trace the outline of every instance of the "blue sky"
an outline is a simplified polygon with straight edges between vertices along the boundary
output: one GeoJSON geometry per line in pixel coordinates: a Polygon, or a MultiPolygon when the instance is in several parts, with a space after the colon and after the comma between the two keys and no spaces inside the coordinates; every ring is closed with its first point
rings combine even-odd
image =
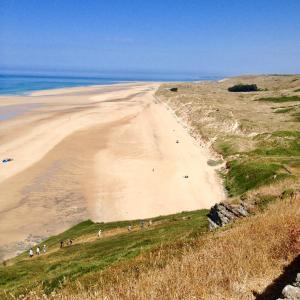
{"type": "Polygon", "coordinates": [[[35,70],[98,72],[151,72],[231,75],[245,73],[300,73],[300,0],[208,0],[204,1],[182,0],[97,0],[0,0],[0,71],[6,69],[37,71],[35,70]]]}

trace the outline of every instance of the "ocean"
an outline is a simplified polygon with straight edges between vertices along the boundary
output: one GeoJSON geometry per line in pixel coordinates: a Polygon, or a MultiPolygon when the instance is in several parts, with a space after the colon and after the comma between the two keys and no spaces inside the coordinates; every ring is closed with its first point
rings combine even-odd
{"type": "Polygon", "coordinates": [[[134,81],[182,81],[205,80],[214,80],[221,79],[221,77],[215,76],[182,76],[178,75],[160,76],[140,76],[132,77],[134,76],[114,77],[78,77],[66,76],[32,75],[4,74],[0,74],[0,94],[4,95],[15,94],[25,94],[33,91],[68,87],[72,87],[94,85],[114,84],[118,83],[134,81]]]}
{"type": "Polygon", "coordinates": [[[105,78],[83,77],[67,77],[63,76],[25,75],[0,75],[0,94],[22,94],[34,91],[40,90],[60,88],[68,87],[85,86],[91,85],[112,84],[121,82],[120,80],[116,80],[111,78],[105,78]]]}

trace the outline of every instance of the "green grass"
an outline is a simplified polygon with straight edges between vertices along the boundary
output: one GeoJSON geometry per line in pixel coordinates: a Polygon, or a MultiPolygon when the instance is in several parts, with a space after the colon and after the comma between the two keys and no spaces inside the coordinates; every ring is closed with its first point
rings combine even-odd
{"type": "Polygon", "coordinates": [[[236,151],[231,141],[232,140],[223,140],[219,139],[219,141],[218,139],[214,145],[214,148],[217,152],[221,154],[225,157],[227,157],[236,153],[236,151]]]}
{"type": "Polygon", "coordinates": [[[0,299],[5,299],[4,291],[10,292],[14,295],[18,295],[22,293],[27,289],[32,289],[38,286],[42,286],[45,292],[49,293],[63,285],[65,281],[73,281],[86,274],[92,274],[100,271],[121,261],[131,260],[143,252],[165,244],[180,240],[189,240],[207,231],[207,210],[198,210],[200,211],[187,212],[154,218],[152,226],[128,233],[126,229],[130,223],[137,229],[139,221],[128,222],[94,223],[91,221],[85,221],[58,235],[50,238],[44,242],[47,246],[48,250],[48,254],[29,259],[27,252],[7,262],[7,266],[0,266],[0,299]],[[91,235],[96,236],[100,227],[104,233],[108,230],[119,228],[123,228],[125,232],[95,240],[91,242],[80,242],[78,240],[91,235]],[[74,245],[59,249],[59,242],[70,238],[74,239],[74,245]]]}
{"type": "Polygon", "coordinates": [[[292,116],[294,117],[293,120],[294,121],[296,122],[300,122],[300,112],[295,112],[297,113],[293,113],[292,116]]]}
{"type": "Polygon", "coordinates": [[[265,210],[268,206],[278,200],[278,197],[273,195],[262,195],[257,199],[257,203],[258,207],[261,211],[265,210]]]}
{"type": "Polygon", "coordinates": [[[256,149],[248,153],[251,157],[258,156],[274,156],[289,157],[300,156],[300,131],[276,131],[272,133],[266,133],[257,135],[253,140],[256,144],[256,149]]]}
{"type": "Polygon", "coordinates": [[[286,131],[276,131],[272,133],[272,136],[277,137],[289,138],[293,137],[296,138],[300,138],[300,132],[296,131],[290,131],[284,130],[286,131]]]}
{"type": "Polygon", "coordinates": [[[225,184],[230,196],[240,195],[248,191],[284,178],[295,175],[289,173],[286,167],[298,167],[297,163],[300,157],[300,132],[296,131],[276,131],[272,133],[266,133],[258,135],[253,138],[253,142],[256,146],[256,149],[246,152],[230,161],[229,162],[230,167],[228,173],[225,174],[225,184]]]}
{"type": "Polygon", "coordinates": [[[291,111],[295,109],[292,107],[288,108],[278,109],[277,110],[273,112],[275,113],[286,113],[291,111]]]}
{"type": "Polygon", "coordinates": [[[254,101],[260,101],[271,102],[278,103],[289,102],[300,101],[300,96],[280,96],[276,97],[270,97],[260,98],[254,101]]]}
{"type": "Polygon", "coordinates": [[[257,149],[246,152],[230,161],[229,162],[230,167],[228,173],[225,174],[225,184],[230,196],[240,195],[248,191],[273,182],[293,175],[288,172],[286,167],[295,167],[295,163],[300,159],[300,132],[296,131],[276,131],[276,132],[257,135],[253,140],[257,149]]]}
{"type": "Polygon", "coordinates": [[[243,161],[238,160],[234,160],[230,162],[230,167],[228,172],[225,178],[225,184],[227,191],[228,189],[229,196],[234,196],[243,194],[247,191],[272,182],[276,180],[279,180],[287,177],[288,175],[280,172],[282,168],[281,164],[275,163],[271,163],[257,160],[243,161]]]}
{"type": "Polygon", "coordinates": [[[291,197],[294,193],[295,192],[293,188],[288,188],[283,191],[280,197],[279,197],[275,195],[257,195],[256,203],[258,208],[262,211],[263,211],[268,208],[269,205],[277,201],[279,200],[277,199],[286,199],[291,198],[291,197]]]}

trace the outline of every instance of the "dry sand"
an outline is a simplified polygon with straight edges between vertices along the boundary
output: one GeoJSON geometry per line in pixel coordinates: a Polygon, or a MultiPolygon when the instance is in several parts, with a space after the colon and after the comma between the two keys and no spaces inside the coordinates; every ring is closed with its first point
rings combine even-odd
{"type": "Polygon", "coordinates": [[[153,96],[159,84],[153,83],[138,83],[61,89],[37,92],[27,96],[0,96],[0,114],[10,109],[23,107],[12,117],[0,120],[0,159],[11,157],[15,160],[6,164],[0,164],[0,258],[13,254],[27,245],[24,241],[32,241],[55,234],[80,221],[90,218],[96,221],[106,221],[144,218],[186,210],[207,208],[224,198],[223,189],[213,168],[206,164],[211,155],[208,150],[200,147],[164,105],[157,102],[153,96]]]}

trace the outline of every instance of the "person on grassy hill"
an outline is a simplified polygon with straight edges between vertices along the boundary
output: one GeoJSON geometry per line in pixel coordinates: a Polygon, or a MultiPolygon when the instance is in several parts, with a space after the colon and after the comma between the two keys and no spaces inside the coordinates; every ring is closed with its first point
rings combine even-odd
{"type": "Polygon", "coordinates": [[[129,225],[128,228],[128,232],[131,232],[132,230],[132,225],[129,225]]]}
{"type": "Polygon", "coordinates": [[[36,249],[36,254],[39,255],[40,255],[40,249],[38,245],[36,249]]]}
{"type": "Polygon", "coordinates": [[[144,227],[144,222],[145,221],[141,220],[140,225],[141,229],[145,228],[144,227]]]}
{"type": "Polygon", "coordinates": [[[46,253],[47,249],[45,243],[43,246],[43,253],[46,253]]]}
{"type": "Polygon", "coordinates": [[[99,229],[98,234],[98,238],[100,238],[102,233],[102,231],[103,230],[99,229]]]}
{"type": "Polygon", "coordinates": [[[34,254],[32,249],[30,247],[29,253],[29,257],[32,258],[34,254]]]}
{"type": "Polygon", "coordinates": [[[60,242],[60,248],[63,248],[64,241],[62,239],[60,242]]]}

